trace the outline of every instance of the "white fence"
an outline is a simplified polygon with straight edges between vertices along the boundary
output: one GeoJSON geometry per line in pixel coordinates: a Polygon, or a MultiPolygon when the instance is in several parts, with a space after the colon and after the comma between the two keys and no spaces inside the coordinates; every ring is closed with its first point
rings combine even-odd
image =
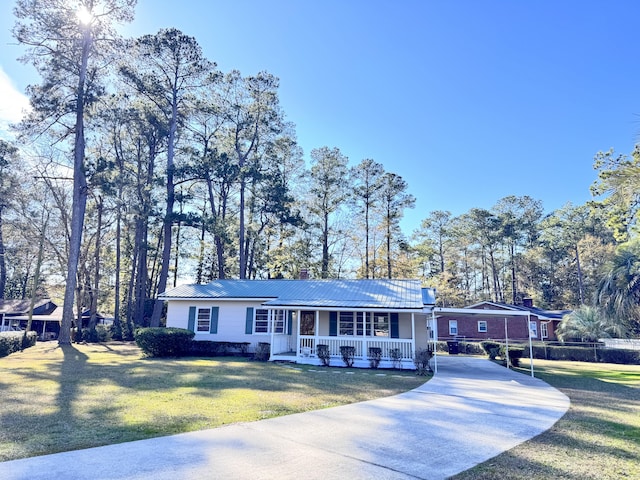
{"type": "Polygon", "coordinates": [[[604,339],[600,339],[600,341],[605,344],[605,348],[621,349],[634,350],[640,350],[640,339],[615,339],[608,338],[604,339]]]}

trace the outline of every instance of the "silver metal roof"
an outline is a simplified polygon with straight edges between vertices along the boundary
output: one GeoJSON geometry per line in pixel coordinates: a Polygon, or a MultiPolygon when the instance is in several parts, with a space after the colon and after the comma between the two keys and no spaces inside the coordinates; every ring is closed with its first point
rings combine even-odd
{"type": "Polygon", "coordinates": [[[268,306],[329,307],[408,309],[421,309],[425,306],[423,291],[419,280],[379,279],[345,280],[331,279],[329,280],[217,280],[205,285],[185,285],[171,289],[159,295],[159,299],[168,300],[191,299],[261,299],[268,306]]]}

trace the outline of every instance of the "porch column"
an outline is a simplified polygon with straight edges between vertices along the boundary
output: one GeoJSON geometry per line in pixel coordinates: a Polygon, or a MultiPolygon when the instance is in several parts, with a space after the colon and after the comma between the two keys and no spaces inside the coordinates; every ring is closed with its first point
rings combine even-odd
{"type": "Polygon", "coordinates": [[[415,326],[415,314],[413,311],[411,314],[412,338],[412,351],[414,356],[415,356],[416,350],[416,340],[415,335],[416,331],[415,326]]]}
{"type": "Polygon", "coordinates": [[[295,343],[296,341],[296,358],[300,357],[301,351],[300,337],[301,329],[301,310],[297,310],[296,312],[297,322],[297,329],[295,343]]]}
{"type": "Polygon", "coordinates": [[[270,328],[271,333],[270,350],[270,354],[269,358],[271,361],[271,358],[273,354],[275,331],[275,319],[274,312],[272,309],[268,309],[268,324],[270,328]]]}

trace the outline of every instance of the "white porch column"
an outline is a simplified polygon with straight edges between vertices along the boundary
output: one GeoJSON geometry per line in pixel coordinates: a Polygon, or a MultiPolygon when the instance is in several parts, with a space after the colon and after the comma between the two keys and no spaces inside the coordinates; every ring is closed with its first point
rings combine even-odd
{"type": "Polygon", "coordinates": [[[296,358],[300,357],[301,351],[300,337],[301,331],[301,310],[297,310],[296,313],[297,320],[296,337],[296,358]]]}
{"type": "Polygon", "coordinates": [[[415,336],[416,331],[415,326],[415,314],[413,311],[411,314],[412,338],[412,351],[415,358],[416,350],[416,340],[415,336]]]}

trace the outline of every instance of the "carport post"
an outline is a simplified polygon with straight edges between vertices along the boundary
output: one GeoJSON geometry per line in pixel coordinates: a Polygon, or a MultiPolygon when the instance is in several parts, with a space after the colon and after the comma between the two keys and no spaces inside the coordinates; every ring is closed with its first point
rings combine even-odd
{"type": "Polygon", "coordinates": [[[435,310],[436,309],[432,308],[432,326],[431,330],[433,337],[433,345],[434,351],[433,349],[434,359],[434,374],[437,374],[438,370],[437,361],[437,350],[438,332],[435,314],[435,310]]]}
{"type": "Polygon", "coordinates": [[[531,319],[530,321],[531,316],[528,312],[527,318],[528,336],[529,340],[530,360],[530,368],[531,376],[535,378],[533,364],[532,342],[531,331],[531,319]]]}

